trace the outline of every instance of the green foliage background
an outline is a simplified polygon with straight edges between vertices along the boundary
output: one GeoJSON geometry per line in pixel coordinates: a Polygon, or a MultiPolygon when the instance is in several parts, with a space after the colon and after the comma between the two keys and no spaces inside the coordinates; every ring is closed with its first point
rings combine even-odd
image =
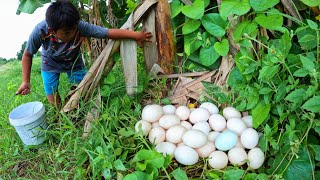
{"type": "MultiPolygon", "coordinates": [[[[238,48],[233,57],[235,65],[229,75],[227,85],[222,87],[206,83],[208,93],[222,104],[232,105],[240,111],[247,111],[253,116],[255,128],[262,133],[258,144],[266,156],[264,166],[255,171],[244,166],[229,166],[222,170],[214,170],[209,167],[206,159],[202,159],[194,166],[180,166],[170,156],[165,157],[156,152],[143,136],[134,132],[134,125],[140,118],[142,100],[152,97],[160,104],[161,100],[156,92],[165,89],[166,81],[151,81],[144,72],[142,55],[139,56],[139,83],[140,94],[135,98],[124,96],[125,90],[121,65],[117,65],[102,84],[102,93],[104,105],[101,118],[95,123],[88,139],[81,139],[82,118],[89,107],[84,107],[78,111],[82,114],[77,121],[50,108],[48,112],[51,129],[48,133],[48,142],[37,148],[23,146],[6,118],[9,110],[21,103],[44,97],[37,89],[38,97],[10,97],[16,86],[19,68],[1,77],[7,88],[2,88],[3,100],[2,106],[7,107],[0,112],[2,116],[0,138],[0,161],[3,165],[0,169],[0,178],[9,179],[21,177],[50,179],[54,178],[129,179],[211,179],[319,179],[320,144],[319,139],[319,115],[320,109],[319,76],[320,47],[319,22],[310,7],[319,8],[320,2],[312,0],[293,1],[295,10],[302,16],[301,20],[284,12],[280,0],[223,0],[221,5],[209,0],[194,0],[192,6],[184,4],[178,0],[173,0],[170,4],[173,24],[179,55],[182,59],[183,71],[215,70],[220,66],[222,57],[230,56],[231,39],[238,48]]],[[[124,17],[126,13],[132,11],[138,2],[117,0],[114,11],[124,17]]],[[[31,13],[47,1],[20,0],[19,11],[31,13]]],[[[33,81],[40,83],[34,87],[41,88],[40,77],[35,76],[33,81]]],[[[73,1],[77,3],[90,4],[90,1],[73,1]]],[[[35,69],[35,74],[39,73],[39,69],[35,69]]]]}

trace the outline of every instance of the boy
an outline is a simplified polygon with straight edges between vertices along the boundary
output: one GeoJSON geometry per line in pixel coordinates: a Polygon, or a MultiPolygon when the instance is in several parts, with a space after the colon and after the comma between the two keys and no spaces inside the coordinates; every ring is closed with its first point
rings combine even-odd
{"type": "Polygon", "coordinates": [[[42,45],[42,54],[41,73],[44,85],[45,92],[48,100],[51,105],[61,106],[61,100],[58,92],[59,78],[60,73],[65,72],[67,73],[70,83],[78,83],[82,80],[86,73],[86,71],[81,56],[80,47],[83,40],[87,37],[101,38],[118,39],[134,39],[140,44],[145,41],[149,41],[152,36],[150,32],[137,32],[121,29],[108,29],[81,21],[78,10],[73,4],[66,0],[62,0],[51,3],[46,12],[46,19],[37,25],[29,37],[22,59],[22,71],[23,81],[16,94],[25,95],[30,93],[30,76],[33,56],[42,45]]]}

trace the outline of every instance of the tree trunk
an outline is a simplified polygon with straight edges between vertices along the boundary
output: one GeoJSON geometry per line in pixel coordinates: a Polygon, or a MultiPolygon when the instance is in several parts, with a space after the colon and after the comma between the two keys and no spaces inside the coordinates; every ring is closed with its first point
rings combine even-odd
{"type": "Polygon", "coordinates": [[[174,63],[175,49],[175,45],[173,40],[173,36],[171,24],[170,11],[169,5],[167,0],[159,0],[156,9],[156,35],[158,46],[158,60],[161,67],[164,70],[165,74],[172,74],[173,72],[174,63]]]}

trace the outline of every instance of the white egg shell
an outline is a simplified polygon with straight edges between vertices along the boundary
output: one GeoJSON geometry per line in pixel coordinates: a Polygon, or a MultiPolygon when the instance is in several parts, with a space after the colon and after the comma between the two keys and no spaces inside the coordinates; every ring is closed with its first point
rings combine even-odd
{"type": "Polygon", "coordinates": [[[190,109],[190,113],[197,108],[190,108],[189,111],[190,109]]]}
{"type": "Polygon", "coordinates": [[[193,148],[198,148],[206,144],[207,142],[207,135],[201,131],[199,130],[191,129],[184,133],[182,139],[185,145],[186,145],[193,148]]]}
{"type": "Polygon", "coordinates": [[[167,129],[168,129],[173,126],[176,125],[180,124],[180,119],[177,115],[173,114],[166,114],[168,115],[163,115],[159,120],[159,124],[162,128],[167,129]]]}
{"type": "Polygon", "coordinates": [[[142,120],[145,120],[152,123],[153,122],[155,122],[159,120],[163,115],[164,114],[163,109],[160,105],[154,104],[150,105],[148,105],[143,108],[142,113],[142,120]]]}
{"type": "Polygon", "coordinates": [[[211,130],[211,129],[208,122],[204,121],[200,121],[202,122],[195,123],[192,128],[193,129],[195,129],[199,130],[203,132],[207,135],[208,135],[211,130]]]}
{"type": "Polygon", "coordinates": [[[167,130],[166,135],[166,139],[168,142],[175,143],[175,144],[178,143],[182,142],[182,137],[183,135],[187,130],[184,126],[180,125],[176,125],[171,127],[167,130]]]}
{"type": "Polygon", "coordinates": [[[189,121],[193,124],[194,124],[201,121],[207,121],[209,118],[210,114],[208,110],[204,108],[197,108],[191,112],[189,117],[189,121]]]}
{"type": "Polygon", "coordinates": [[[205,144],[205,145],[201,147],[196,149],[197,153],[198,153],[199,157],[205,158],[209,157],[210,154],[214,151],[215,151],[215,147],[213,142],[209,141],[205,144]]]}
{"type": "Polygon", "coordinates": [[[248,128],[242,132],[241,137],[241,143],[245,148],[250,149],[251,149],[257,146],[259,140],[259,136],[256,130],[252,128],[248,128]]]}
{"type": "Polygon", "coordinates": [[[260,148],[255,148],[251,149],[248,153],[248,161],[249,159],[248,166],[252,169],[256,169],[260,168],[263,164],[265,156],[264,155],[264,154],[260,148]]]}
{"type": "Polygon", "coordinates": [[[228,157],[226,153],[221,151],[216,151],[212,152],[209,156],[209,160],[208,160],[210,167],[214,168],[215,169],[222,169],[227,166],[228,162],[228,157]]]}
{"type": "Polygon", "coordinates": [[[210,114],[218,114],[219,112],[219,111],[218,107],[214,104],[210,102],[206,102],[202,103],[199,107],[200,107],[204,108],[208,110],[210,114]]]}
{"type": "Polygon", "coordinates": [[[229,130],[227,130],[219,134],[215,141],[215,146],[218,150],[222,151],[226,151],[231,149],[234,148],[237,143],[238,139],[238,138],[237,134],[229,130]]]}
{"type": "Polygon", "coordinates": [[[175,114],[176,108],[175,106],[171,105],[166,105],[162,107],[163,109],[164,114],[175,114]]]}
{"type": "Polygon", "coordinates": [[[209,131],[208,137],[208,141],[215,142],[216,138],[219,136],[220,132],[216,131],[211,131],[210,133],[209,131]]]}
{"type": "Polygon", "coordinates": [[[176,150],[176,145],[172,143],[168,142],[162,142],[158,144],[157,144],[155,148],[156,151],[165,155],[173,155],[174,153],[175,148],[176,150]]]}
{"type": "Polygon", "coordinates": [[[188,130],[192,129],[192,124],[187,121],[181,121],[180,124],[181,125],[188,129],[188,130]]]}
{"type": "Polygon", "coordinates": [[[248,115],[249,116],[245,116],[241,118],[249,129],[250,128],[253,126],[253,121],[252,116],[248,115]]]}
{"type": "Polygon", "coordinates": [[[209,118],[209,124],[211,128],[215,131],[221,131],[226,128],[227,123],[226,119],[221,115],[219,114],[212,114],[209,118]]]}
{"type": "Polygon", "coordinates": [[[183,121],[188,119],[190,114],[190,111],[188,107],[186,106],[179,106],[176,110],[175,114],[183,121]]]}
{"type": "Polygon", "coordinates": [[[229,118],[227,121],[227,128],[232,131],[238,134],[239,135],[247,128],[246,124],[239,118],[229,118]]]}
{"type": "Polygon", "coordinates": [[[148,135],[149,131],[150,133],[151,127],[152,127],[150,122],[143,120],[138,121],[135,125],[135,131],[138,132],[140,131],[140,126],[141,128],[143,136],[144,135],[148,135]]]}
{"type": "Polygon", "coordinates": [[[235,147],[228,151],[228,157],[231,164],[236,165],[241,165],[245,164],[246,160],[247,158],[248,160],[248,156],[245,150],[242,148],[235,147]]]}
{"type": "Polygon", "coordinates": [[[149,135],[148,137],[150,142],[154,144],[158,144],[165,141],[165,136],[166,132],[162,127],[158,126],[159,127],[155,127],[150,130],[149,135]]]}
{"type": "Polygon", "coordinates": [[[181,146],[179,146],[175,149],[174,154],[175,159],[181,164],[186,165],[193,165],[197,163],[199,159],[199,155],[198,154],[193,148],[183,145],[181,146]]]}
{"type": "Polygon", "coordinates": [[[154,122],[150,125],[152,125],[152,129],[154,127],[160,126],[159,123],[159,121],[155,121],[157,122],[154,122]]]}
{"type": "Polygon", "coordinates": [[[226,119],[233,118],[241,118],[241,113],[233,107],[227,107],[223,109],[223,115],[226,119]]]}

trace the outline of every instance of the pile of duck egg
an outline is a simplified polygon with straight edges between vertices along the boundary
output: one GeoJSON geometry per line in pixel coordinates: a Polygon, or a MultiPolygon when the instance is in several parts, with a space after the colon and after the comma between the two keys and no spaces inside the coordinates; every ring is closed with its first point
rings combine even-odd
{"type": "Polygon", "coordinates": [[[229,164],[242,166],[246,163],[252,169],[257,169],[262,166],[265,158],[264,154],[258,146],[259,134],[252,126],[253,119],[251,115],[242,116],[242,113],[233,107],[226,107],[222,109],[221,113],[216,105],[210,102],[205,102],[196,108],[189,108],[186,106],[181,106],[167,105],[161,106],[157,104],[153,104],[147,105],[143,108],[141,116],[142,120],[138,121],[135,125],[135,130],[146,136],[151,143],[155,145],[155,150],[165,155],[172,155],[180,164],[187,165],[192,165],[197,163],[200,158],[207,158],[211,168],[218,169],[223,169],[229,164]]]}

